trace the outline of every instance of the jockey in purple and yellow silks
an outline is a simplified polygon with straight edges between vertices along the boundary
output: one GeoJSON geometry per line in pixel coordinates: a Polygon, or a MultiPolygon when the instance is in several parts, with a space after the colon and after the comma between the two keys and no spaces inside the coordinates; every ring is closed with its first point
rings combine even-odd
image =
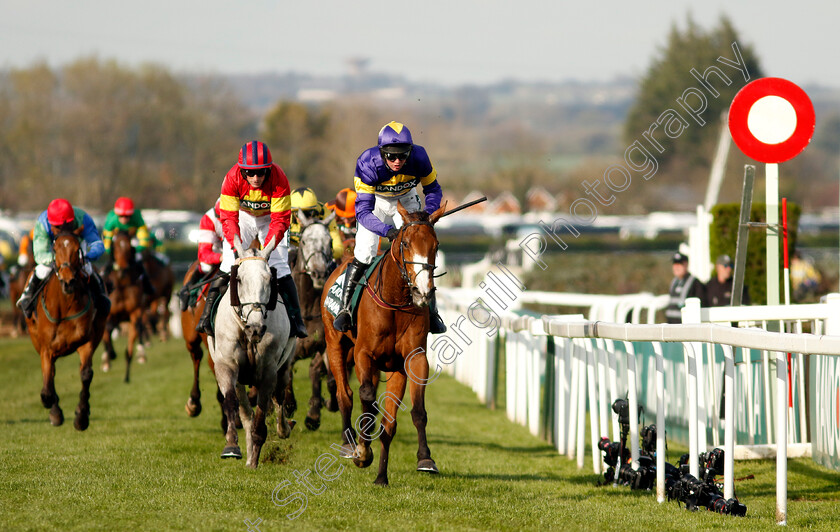
{"type": "Polygon", "coordinates": [[[76,231],[81,227],[80,237],[85,260],[83,271],[88,277],[88,288],[93,297],[97,309],[107,314],[111,308],[104,284],[90,263],[102,255],[105,249],[93,220],[83,209],[73,207],[68,200],[61,198],[52,200],[47,209],[39,215],[33,233],[32,248],[36,265],[34,270],[23,293],[16,304],[23,311],[27,318],[31,317],[35,297],[55,269],[53,245],[56,236],[62,232],[76,231]]]}
{"type": "MultiPolygon", "coordinates": [[[[347,267],[342,295],[342,307],[333,324],[337,331],[346,332],[351,327],[350,302],[352,294],[351,286],[357,284],[376,255],[380,235],[393,240],[403,222],[396,209],[399,202],[408,212],[416,212],[424,208],[415,187],[422,185],[425,198],[425,211],[430,214],[439,208],[443,190],[437,181],[437,174],[424,147],[414,144],[409,129],[400,122],[390,122],[380,129],[377,146],[367,149],[358,157],[354,180],[356,195],[355,205],[357,228],[353,261],[347,267]]],[[[445,332],[446,328],[437,311],[434,296],[430,303],[430,332],[437,334],[445,332]]]]}

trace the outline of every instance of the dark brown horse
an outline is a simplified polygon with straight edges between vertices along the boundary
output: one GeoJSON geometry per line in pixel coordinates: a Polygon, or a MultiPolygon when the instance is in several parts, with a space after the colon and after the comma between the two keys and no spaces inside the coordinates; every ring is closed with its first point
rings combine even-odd
{"type": "Polygon", "coordinates": [[[82,385],[79,402],[75,412],[74,428],[84,430],[89,426],[90,406],[90,385],[93,377],[92,357],[101,340],[107,318],[106,311],[97,310],[93,296],[88,288],[88,277],[83,271],[84,262],[80,236],[84,227],[72,232],[62,232],[54,239],[55,270],[45,284],[40,294],[36,299],[34,313],[26,321],[33,345],[40,355],[43,380],[41,399],[45,408],[50,408],[50,421],[55,426],[62,425],[64,418],[54,384],[56,359],[78,351],[80,358],[80,374],[82,385]]]}
{"type": "MultiPolygon", "coordinates": [[[[411,417],[418,433],[417,470],[432,473],[439,472],[431,456],[426,437],[425,385],[428,381],[428,363],[425,352],[429,330],[429,302],[435,291],[433,274],[438,243],[433,226],[443,213],[445,206],[430,215],[424,212],[410,213],[399,203],[398,210],[403,220],[402,228],[369,280],[359,303],[356,327],[347,333],[340,333],[332,327],[333,318],[324,306],[328,291],[322,296],[322,313],[326,336],[329,365],[337,383],[338,400],[343,422],[344,456],[351,456],[358,467],[368,467],[374,459],[369,443],[378,435],[382,446],[376,485],[388,485],[387,469],[390,444],[395,434],[397,411],[408,408],[401,403],[408,379],[412,402],[411,417]],[[359,394],[363,412],[357,424],[361,431],[357,438],[351,419],[352,395],[346,374],[347,359],[351,349],[359,384],[359,394]],[[386,392],[376,398],[376,376],[380,370],[387,372],[386,392]],[[372,435],[377,410],[383,413],[379,434],[372,435]]],[[[329,287],[345,269],[346,262],[333,273],[328,283],[329,287]]]]}
{"type": "Polygon", "coordinates": [[[110,371],[110,361],[116,358],[111,336],[114,329],[118,328],[121,323],[129,322],[126,352],[126,365],[125,382],[129,382],[130,376],[130,364],[135,352],[136,343],[143,327],[144,299],[140,268],[135,255],[135,250],[131,243],[131,234],[119,230],[114,233],[110,249],[113,261],[113,267],[106,280],[110,290],[111,309],[103,339],[105,350],[102,356],[102,371],[110,371]]]}
{"type": "Polygon", "coordinates": [[[34,257],[27,264],[17,269],[11,277],[9,281],[9,298],[12,304],[13,326],[12,334],[14,338],[27,333],[27,329],[25,316],[15,303],[20,297],[25,289],[29,276],[34,269],[34,257]]]}
{"type": "Polygon", "coordinates": [[[150,250],[144,250],[142,254],[142,260],[144,268],[149,277],[154,293],[147,297],[147,306],[144,315],[145,332],[151,335],[157,332],[162,342],[169,338],[169,325],[171,314],[169,307],[174,284],[174,274],[170,265],[163,262],[150,250]]]}
{"type": "MultiPolygon", "coordinates": [[[[302,211],[297,212],[301,228],[300,237],[295,262],[292,266],[292,275],[298,292],[302,315],[307,328],[308,338],[298,339],[294,356],[294,363],[302,359],[311,358],[309,369],[312,393],[309,402],[309,409],[304,423],[309,430],[319,429],[323,402],[321,380],[326,376],[330,400],[327,406],[332,412],[337,410],[336,388],[335,381],[329,373],[324,360],[326,345],[320,305],[321,296],[332,260],[332,239],[329,229],[334,213],[322,221],[315,218],[309,219],[302,211]]],[[[287,417],[292,417],[297,407],[293,386],[292,367],[289,365],[289,375],[284,404],[287,417]]]]}

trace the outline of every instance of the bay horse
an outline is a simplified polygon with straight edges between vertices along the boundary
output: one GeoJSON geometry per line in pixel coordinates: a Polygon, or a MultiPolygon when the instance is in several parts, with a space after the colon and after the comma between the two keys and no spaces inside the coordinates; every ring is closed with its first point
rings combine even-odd
{"type": "MultiPolygon", "coordinates": [[[[292,275],[298,292],[303,320],[307,328],[308,338],[298,339],[292,364],[302,359],[311,358],[309,369],[312,393],[309,402],[309,410],[305,419],[305,425],[310,430],[316,430],[320,427],[321,411],[323,404],[321,379],[326,376],[330,399],[328,406],[333,406],[332,411],[337,411],[337,406],[335,382],[328,370],[325,363],[326,344],[320,306],[321,295],[332,263],[332,238],[328,226],[335,216],[335,212],[323,220],[314,217],[308,217],[299,209],[297,214],[301,229],[295,262],[292,266],[292,275]]],[[[284,404],[286,417],[292,417],[297,407],[293,386],[293,369],[290,364],[284,404]]]]}
{"type": "Polygon", "coordinates": [[[20,297],[24,291],[30,274],[34,269],[34,257],[27,264],[18,268],[10,278],[9,283],[9,298],[12,303],[11,307],[13,320],[12,336],[17,337],[27,333],[26,319],[23,312],[19,309],[15,303],[20,297]]]}
{"type": "Polygon", "coordinates": [[[224,397],[223,408],[227,418],[226,443],[221,458],[241,458],[235,421],[237,408],[246,434],[247,466],[257,469],[261,449],[267,437],[266,416],[273,400],[277,402],[278,435],[283,438],[288,437],[291,427],[286,420],[282,403],[286,385],[284,365],[291,364],[296,338],[290,338],[290,324],[285,308],[277,306],[279,295],[274,271],[268,266],[268,257],[276,245],[276,236],[272,238],[264,249],[243,248],[238,235],[234,240],[234,247],[239,257],[230,274],[230,287],[220,300],[214,323],[215,336],[207,339],[214,364],[217,383],[224,397]],[[245,386],[252,385],[257,389],[257,401],[255,411],[250,407],[245,386]]]}
{"type": "Polygon", "coordinates": [[[43,385],[40,395],[43,406],[50,409],[49,417],[52,425],[57,426],[63,424],[64,418],[54,384],[56,359],[78,351],[80,358],[80,374],[82,386],[77,407],[75,411],[74,427],[81,432],[88,427],[90,412],[90,386],[93,376],[92,361],[93,355],[101,340],[107,318],[107,310],[97,309],[93,296],[88,288],[88,279],[83,270],[84,258],[81,243],[83,226],[72,232],[63,232],[57,235],[53,243],[55,268],[36,299],[34,311],[26,321],[32,343],[40,355],[43,385]]]}
{"type": "Polygon", "coordinates": [[[117,357],[112,342],[112,333],[122,322],[129,322],[126,352],[126,370],[124,382],[130,382],[130,365],[134,354],[137,341],[142,332],[145,304],[139,264],[136,259],[135,250],[131,243],[132,235],[124,231],[117,230],[113,236],[110,250],[113,261],[113,267],[106,279],[106,285],[110,289],[109,297],[112,303],[103,339],[105,351],[102,356],[102,370],[106,372],[110,370],[110,361],[117,357]]]}
{"type": "MultiPolygon", "coordinates": [[[[427,443],[426,433],[425,384],[428,378],[429,367],[425,352],[429,330],[429,302],[435,291],[433,275],[438,242],[433,226],[444,213],[445,205],[430,215],[424,212],[409,213],[399,202],[397,207],[403,223],[389,250],[376,266],[359,301],[356,327],[343,334],[333,328],[333,318],[325,307],[328,290],[322,296],[322,317],[325,329],[329,367],[337,383],[337,393],[343,426],[343,456],[352,457],[357,467],[368,467],[373,460],[371,428],[375,425],[376,409],[383,412],[379,437],[382,447],[375,485],[388,485],[387,469],[390,445],[396,431],[396,416],[399,409],[407,409],[402,403],[407,379],[412,403],[411,416],[418,434],[417,471],[439,473],[427,443]],[[352,395],[347,376],[348,357],[352,357],[359,384],[359,395],[363,412],[358,439],[351,422],[352,395]],[[380,370],[387,373],[386,392],[376,398],[376,380],[380,370]]],[[[346,260],[331,276],[327,283],[330,287],[346,267],[346,260]]]]}
{"type": "Polygon", "coordinates": [[[144,315],[144,332],[152,335],[157,332],[161,341],[165,342],[169,336],[169,323],[171,316],[169,305],[172,295],[174,283],[174,274],[170,265],[165,263],[156,257],[153,251],[147,249],[142,252],[142,262],[154,291],[153,295],[147,295],[147,305],[144,315]]]}

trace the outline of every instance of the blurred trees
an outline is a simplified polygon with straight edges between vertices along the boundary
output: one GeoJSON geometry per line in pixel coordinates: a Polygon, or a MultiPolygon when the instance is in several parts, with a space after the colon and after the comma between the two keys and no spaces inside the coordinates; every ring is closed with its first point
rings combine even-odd
{"type": "Polygon", "coordinates": [[[256,129],[255,117],[219,82],[196,80],[191,87],[160,67],[149,65],[130,71],[111,61],[103,62],[92,58],[77,61],[56,72],[41,64],[25,70],[13,70],[0,80],[0,208],[18,210],[42,210],[53,197],[65,197],[75,204],[104,211],[110,209],[117,196],[130,195],[143,207],[202,210],[215,201],[225,172],[234,162],[242,139],[254,136],[256,129]]]}
{"type": "Polygon", "coordinates": [[[717,28],[707,31],[697,26],[689,15],[686,29],[682,32],[673,24],[665,46],[654,60],[639,84],[639,92],[625,122],[624,139],[627,145],[638,139],[668,109],[673,109],[688,122],[686,129],[675,138],[665,135],[662,126],[653,134],[665,150],[656,156],[661,164],[676,159],[683,159],[694,165],[709,167],[720,130],[720,115],[727,110],[737,92],[750,81],[763,77],[759,62],[751,46],[739,39],[737,32],[726,17],[722,17],[717,28]],[[700,109],[700,101],[696,96],[684,94],[688,88],[697,88],[705,97],[706,109],[696,115],[707,124],[700,126],[676,100],[684,98],[687,104],[700,109]],[[736,68],[719,61],[719,57],[737,62],[732,43],[736,43],[749,77],[748,81],[744,79],[744,74],[736,68]],[[719,95],[715,95],[691,74],[702,76],[708,67],[716,67],[730,82],[709,71],[707,82],[719,95]]]}

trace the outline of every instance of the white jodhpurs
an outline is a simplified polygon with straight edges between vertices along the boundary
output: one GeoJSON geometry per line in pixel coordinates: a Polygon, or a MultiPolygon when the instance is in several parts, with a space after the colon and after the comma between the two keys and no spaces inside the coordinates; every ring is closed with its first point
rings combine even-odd
{"type": "MultiPolygon", "coordinates": [[[[47,278],[54,269],[53,265],[47,265],[37,264],[34,271],[35,276],[39,279],[43,280],[47,278]]],[[[89,262],[85,262],[82,268],[82,270],[86,275],[90,276],[93,272],[93,268],[89,262]]]]}
{"type": "MultiPolygon", "coordinates": [[[[269,228],[270,220],[270,215],[255,217],[240,210],[239,215],[239,227],[243,247],[247,249],[255,237],[261,244],[265,243],[269,228]]],[[[288,230],[269,256],[268,261],[269,266],[276,268],[278,278],[292,274],[288,262],[288,230]]],[[[229,273],[231,268],[235,261],[234,250],[225,238],[223,241],[222,260],[220,267],[221,272],[229,273]]]]}
{"type": "MultiPolygon", "coordinates": [[[[384,197],[376,196],[373,214],[382,222],[400,228],[403,223],[402,218],[397,211],[397,202],[401,203],[406,210],[411,213],[422,210],[421,201],[415,189],[399,197],[384,197]]],[[[376,256],[379,242],[380,235],[368,230],[360,222],[357,226],[354,254],[355,259],[366,264],[370,264],[376,256]]]]}

